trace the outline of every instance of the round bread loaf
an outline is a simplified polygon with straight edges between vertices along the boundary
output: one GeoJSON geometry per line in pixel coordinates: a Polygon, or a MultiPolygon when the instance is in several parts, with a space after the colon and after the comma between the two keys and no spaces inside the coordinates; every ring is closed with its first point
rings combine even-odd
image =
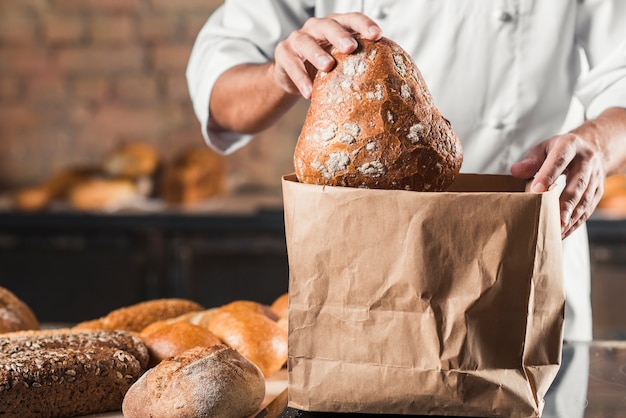
{"type": "Polygon", "coordinates": [[[276,316],[280,319],[288,315],[288,293],[285,293],[280,296],[274,300],[270,307],[272,311],[276,314],[276,316]]]}
{"type": "Polygon", "coordinates": [[[265,381],[259,369],[235,350],[223,345],[209,347],[197,347],[189,350],[178,356],[163,361],[145,373],[128,391],[123,401],[122,411],[125,418],[173,418],[220,417],[229,418],[249,416],[259,408],[265,395],[265,381]]]}
{"type": "Polygon", "coordinates": [[[371,41],[357,36],[359,46],[355,52],[345,55],[332,48],[330,52],[337,62],[332,71],[316,73],[311,101],[294,153],[295,174],[301,183],[383,189],[399,189],[419,191],[443,191],[452,183],[462,164],[462,148],[457,136],[449,123],[434,105],[432,97],[420,72],[409,55],[398,45],[387,38],[371,41]]]}
{"type": "Polygon", "coordinates": [[[148,348],[150,355],[150,365],[153,366],[165,359],[179,355],[189,349],[196,347],[209,347],[215,345],[222,344],[221,340],[210,331],[197,325],[184,321],[180,321],[158,328],[153,332],[141,334],[141,338],[148,348]]]}
{"type": "Polygon", "coordinates": [[[264,376],[268,377],[279,371],[286,362],[288,353],[287,348],[287,335],[281,326],[263,314],[250,311],[243,310],[239,311],[222,311],[214,315],[209,325],[209,330],[229,346],[235,349],[260,368],[264,376]]]}
{"type": "Polygon", "coordinates": [[[221,306],[219,309],[220,312],[226,312],[224,311],[232,312],[249,311],[258,313],[262,314],[275,321],[279,318],[274,311],[270,307],[260,303],[254,301],[242,300],[237,300],[221,306]]]}
{"type": "Polygon", "coordinates": [[[4,287],[0,287],[0,333],[4,333],[25,330],[35,330],[41,327],[34,313],[26,304],[10,291],[4,287]]]}
{"type": "Polygon", "coordinates": [[[154,174],[159,163],[159,156],[157,150],[152,146],[146,143],[138,142],[130,142],[122,145],[114,150],[105,157],[102,163],[102,168],[104,172],[113,177],[118,177],[137,178],[154,174]]]}

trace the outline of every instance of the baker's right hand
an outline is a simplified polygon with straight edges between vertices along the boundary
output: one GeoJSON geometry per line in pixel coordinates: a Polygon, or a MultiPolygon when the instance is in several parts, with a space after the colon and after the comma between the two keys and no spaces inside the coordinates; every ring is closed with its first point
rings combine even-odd
{"type": "Polygon", "coordinates": [[[287,92],[294,95],[301,94],[305,99],[310,99],[312,90],[312,78],[317,71],[329,71],[336,64],[333,58],[328,52],[329,46],[333,46],[343,53],[348,54],[354,51],[358,46],[353,33],[358,33],[366,39],[377,40],[382,36],[382,30],[373,20],[361,13],[354,12],[343,14],[335,14],[322,18],[311,18],[306,21],[302,28],[293,32],[283,41],[278,44],[275,51],[274,74],[276,81],[281,88],[287,92]]]}

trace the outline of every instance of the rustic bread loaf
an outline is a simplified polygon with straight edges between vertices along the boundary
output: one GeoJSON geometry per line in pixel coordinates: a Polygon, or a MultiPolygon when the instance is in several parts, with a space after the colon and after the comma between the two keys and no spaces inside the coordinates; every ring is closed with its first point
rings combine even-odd
{"type": "Polygon", "coordinates": [[[111,331],[97,332],[62,332],[55,334],[35,331],[9,337],[0,336],[0,416],[23,417],[70,417],[119,410],[127,389],[145,372],[148,362],[148,350],[142,342],[128,333],[111,331]]]}
{"type": "Polygon", "coordinates": [[[81,329],[123,330],[135,332],[140,332],[150,324],[154,322],[176,317],[191,312],[196,312],[204,310],[204,307],[196,302],[190,300],[175,298],[166,298],[145,301],[132,305],[114,310],[103,317],[78,323],[74,328],[81,329]]]}
{"type": "Polygon", "coordinates": [[[287,360],[287,335],[277,322],[260,313],[247,310],[233,311],[226,310],[215,313],[209,325],[209,330],[229,346],[235,349],[260,368],[264,376],[268,377],[280,370],[287,360]]]}
{"type": "Polygon", "coordinates": [[[249,416],[259,408],[265,395],[265,381],[259,369],[235,350],[223,345],[208,347],[197,347],[187,351],[178,356],[163,361],[145,373],[128,391],[123,401],[122,410],[125,418],[173,418],[220,417],[231,418],[249,416]]]}
{"type": "Polygon", "coordinates": [[[111,210],[140,197],[137,186],[132,180],[124,179],[97,178],[82,182],[76,185],[69,191],[68,200],[72,208],[79,210],[111,210]]]}
{"type": "Polygon", "coordinates": [[[208,347],[222,343],[220,339],[207,329],[189,322],[181,321],[165,325],[151,332],[142,332],[140,337],[148,348],[150,355],[150,366],[154,366],[163,360],[172,357],[182,354],[186,350],[196,347],[208,347]]]}
{"type": "Polygon", "coordinates": [[[329,51],[338,63],[330,72],[317,72],[314,80],[311,103],[293,155],[296,175],[300,182],[325,185],[385,189],[399,189],[421,191],[444,191],[452,182],[461,167],[462,151],[460,143],[450,124],[434,105],[432,97],[420,72],[408,54],[399,45],[386,38],[372,41],[356,36],[360,47],[348,56],[333,49],[329,51]]]}
{"type": "Polygon", "coordinates": [[[154,147],[147,143],[141,142],[130,142],[121,145],[114,149],[103,158],[102,165],[103,172],[112,177],[122,177],[135,179],[153,175],[157,169],[159,162],[159,156],[157,151],[154,147]]]}
{"type": "Polygon", "coordinates": [[[266,316],[270,319],[275,321],[279,318],[274,311],[268,306],[254,301],[244,300],[237,300],[221,306],[219,309],[220,312],[234,312],[247,311],[259,313],[266,316]]]}
{"type": "Polygon", "coordinates": [[[40,325],[33,311],[21,300],[9,290],[3,287],[0,287],[0,333],[12,332],[14,331],[39,329],[40,325]]]}

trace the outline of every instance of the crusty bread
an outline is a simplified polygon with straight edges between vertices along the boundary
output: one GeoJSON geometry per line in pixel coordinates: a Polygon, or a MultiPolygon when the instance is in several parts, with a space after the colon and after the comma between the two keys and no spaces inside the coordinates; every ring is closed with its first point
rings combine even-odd
{"type": "Polygon", "coordinates": [[[146,335],[154,332],[159,329],[172,324],[180,322],[187,322],[201,327],[207,329],[213,315],[218,312],[219,308],[212,308],[201,311],[193,311],[175,317],[157,321],[150,324],[144,328],[141,332],[142,335],[146,335]]]}
{"type": "Polygon", "coordinates": [[[136,184],[132,181],[127,179],[112,179],[98,178],[85,181],[74,186],[69,193],[68,197],[70,205],[75,209],[80,210],[105,210],[116,209],[121,205],[140,197],[136,184]]]}
{"type": "Polygon", "coordinates": [[[33,331],[30,335],[26,333],[9,337],[0,336],[0,416],[21,417],[68,417],[119,410],[127,389],[145,372],[148,362],[148,350],[141,341],[127,333],[111,331],[97,332],[61,332],[57,334],[33,331]]]}
{"type": "Polygon", "coordinates": [[[163,361],[148,371],[130,388],[124,399],[122,409],[125,418],[162,418],[221,417],[245,417],[256,411],[262,403],[265,393],[265,382],[259,369],[235,350],[223,345],[208,347],[198,347],[191,349],[176,357],[163,361]]]}
{"type": "Polygon", "coordinates": [[[154,366],[163,360],[172,357],[182,354],[186,350],[196,347],[208,347],[222,343],[220,339],[207,329],[185,321],[181,321],[166,325],[147,333],[142,332],[140,337],[148,348],[150,355],[150,366],[154,366]]]}
{"type": "Polygon", "coordinates": [[[268,306],[254,301],[244,300],[237,300],[221,306],[219,309],[220,312],[230,312],[249,311],[258,313],[262,314],[275,321],[279,318],[274,311],[268,306]]]}
{"type": "Polygon", "coordinates": [[[209,330],[229,346],[235,349],[260,368],[264,376],[268,377],[280,370],[287,360],[287,335],[284,331],[275,321],[260,313],[247,310],[221,311],[214,315],[209,325],[209,330]]]}
{"type": "Polygon", "coordinates": [[[166,165],[161,176],[159,186],[160,196],[167,202],[175,204],[191,204],[207,198],[222,194],[226,188],[226,168],[224,158],[213,150],[205,146],[200,146],[185,150],[170,163],[166,165]]]}
{"type": "Polygon", "coordinates": [[[297,178],[301,183],[383,189],[399,189],[421,191],[438,191],[447,189],[460,169],[462,161],[461,144],[451,126],[435,106],[431,95],[419,70],[410,57],[400,46],[386,38],[372,41],[356,36],[360,46],[353,54],[345,55],[332,48],[330,52],[338,63],[330,72],[318,72],[314,80],[311,102],[294,152],[294,165],[297,178]]]}
{"type": "Polygon", "coordinates": [[[126,330],[127,331],[140,332],[150,324],[154,322],[176,317],[191,312],[196,312],[204,310],[204,307],[198,303],[190,300],[177,298],[165,298],[163,299],[153,299],[117,309],[98,319],[85,321],[75,325],[75,328],[82,329],[126,330]]]}
{"type": "Polygon", "coordinates": [[[0,334],[3,333],[24,330],[34,330],[40,328],[38,320],[32,310],[25,303],[9,290],[0,286],[0,334]]]}
{"type": "Polygon", "coordinates": [[[141,142],[130,142],[121,145],[113,150],[103,158],[102,167],[103,172],[112,177],[121,177],[137,179],[146,176],[150,176],[154,174],[159,164],[159,156],[157,151],[154,147],[147,143],[141,142]]]}
{"type": "Polygon", "coordinates": [[[288,299],[289,301],[288,293],[284,293],[274,300],[272,304],[270,305],[270,309],[274,312],[278,319],[288,316],[288,299]]]}

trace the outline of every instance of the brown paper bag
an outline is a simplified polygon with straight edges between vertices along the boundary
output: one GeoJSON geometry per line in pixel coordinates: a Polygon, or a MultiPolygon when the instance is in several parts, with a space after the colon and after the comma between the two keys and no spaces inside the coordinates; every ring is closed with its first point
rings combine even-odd
{"type": "Polygon", "coordinates": [[[286,236],[290,271],[289,340],[289,406],[308,411],[503,417],[539,417],[543,406],[543,397],[560,367],[564,307],[558,191],[554,190],[541,194],[524,192],[526,183],[509,176],[487,175],[460,175],[448,192],[430,193],[302,185],[291,175],[283,178],[286,236]]]}

